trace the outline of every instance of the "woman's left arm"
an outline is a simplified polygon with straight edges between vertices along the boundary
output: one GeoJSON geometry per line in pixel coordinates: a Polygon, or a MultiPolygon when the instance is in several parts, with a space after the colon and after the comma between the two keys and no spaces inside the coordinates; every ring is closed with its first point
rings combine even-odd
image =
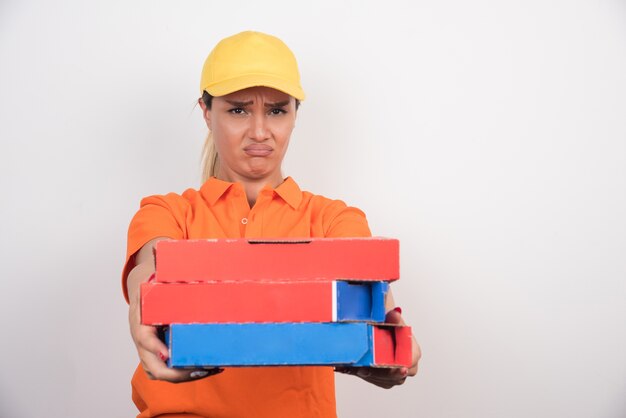
{"type": "MultiPolygon", "coordinates": [[[[416,375],[418,368],[418,363],[421,357],[421,349],[414,336],[412,338],[412,363],[411,367],[382,368],[360,367],[348,367],[336,368],[336,371],[357,376],[373,384],[383,388],[388,389],[404,383],[407,377],[416,375]]],[[[394,299],[390,288],[385,302],[387,314],[385,322],[391,324],[406,325],[401,315],[401,310],[395,306],[394,299]]]]}

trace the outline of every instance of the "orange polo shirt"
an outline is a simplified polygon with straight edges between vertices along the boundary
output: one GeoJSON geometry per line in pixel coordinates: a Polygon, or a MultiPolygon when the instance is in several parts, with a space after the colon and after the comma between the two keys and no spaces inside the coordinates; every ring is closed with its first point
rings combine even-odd
{"type": "MultiPolygon", "coordinates": [[[[126,299],[126,277],[130,268],[129,260],[144,244],[156,237],[169,237],[174,239],[241,238],[365,237],[371,235],[364,213],[338,200],[333,200],[304,191],[289,177],[275,189],[266,186],[261,191],[254,206],[250,209],[243,185],[219,180],[212,176],[199,190],[188,189],[181,195],[172,193],[144,198],[129,227],[127,253],[122,282],[126,299]]],[[[140,411],[139,417],[259,417],[288,418],[336,417],[333,368],[328,367],[278,367],[228,368],[221,374],[196,381],[178,384],[149,380],[139,364],[132,379],[133,399],[140,411]]]]}

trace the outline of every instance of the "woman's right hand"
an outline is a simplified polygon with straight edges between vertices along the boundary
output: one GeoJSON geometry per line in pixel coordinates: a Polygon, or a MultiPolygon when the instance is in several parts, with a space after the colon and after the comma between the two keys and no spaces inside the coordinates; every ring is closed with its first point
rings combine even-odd
{"type": "Polygon", "coordinates": [[[220,373],[224,370],[220,368],[194,369],[176,369],[167,367],[166,362],[169,354],[167,346],[158,338],[156,327],[141,324],[140,301],[140,284],[147,281],[154,272],[154,246],[157,241],[164,238],[157,238],[145,244],[135,257],[135,266],[128,275],[127,284],[129,299],[129,322],[131,335],[139,356],[141,364],[148,377],[153,380],[160,380],[174,383],[178,383],[196,380],[220,373]]]}

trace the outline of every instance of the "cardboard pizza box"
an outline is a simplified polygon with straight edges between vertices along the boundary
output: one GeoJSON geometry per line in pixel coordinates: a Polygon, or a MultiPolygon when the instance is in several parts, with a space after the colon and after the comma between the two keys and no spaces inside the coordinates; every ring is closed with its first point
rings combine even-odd
{"type": "Polygon", "coordinates": [[[360,322],[353,323],[294,323],[202,324],[173,324],[166,330],[165,339],[170,351],[169,367],[191,367],[282,366],[307,365],[386,367],[411,367],[411,328],[407,326],[377,325],[360,322]]]}
{"type": "Polygon", "coordinates": [[[305,280],[393,281],[399,279],[399,240],[384,238],[309,238],[301,240],[258,240],[236,239],[184,240],[163,240],[156,243],[156,282],[238,281],[273,280],[305,280]]]}
{"type": "Polygon", "coordinates": [[[202,282],[198,283],[162,283],[151,281],[141,285],[141,313],[142,323],[148,325],[164,325],[174,323],[236,323],[259,322],[313,322],[358,321],[383,322],[385,318],[385,299],[389,286],[387,282],[305,281],[202,282]]]}

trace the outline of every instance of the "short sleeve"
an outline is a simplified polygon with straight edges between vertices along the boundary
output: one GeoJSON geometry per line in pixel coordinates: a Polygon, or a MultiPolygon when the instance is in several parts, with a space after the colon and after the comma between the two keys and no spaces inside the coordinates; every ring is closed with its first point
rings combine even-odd
{"type": "Polygon", "coordinates": [[[335,200],[325,209],[324,224],[325,237],[332,238],[338,238],[345,237],[349,238],[356,237],[370,237],[371,233],[364,212],[357,208],[348,206],[342,200],[335,200]]]}
{"type": "Polygon", "coordinates": [[[126,281],[128,274],[133,266],[130,262],[133,256],[149,241],[158,237],[168,237],[174,239],[184,239],[186,235],[186,219],[189,203],[179,195],[171,193],[167,195],[157,195],[144,198],[140,204],[140,208],[131,221],[129,226],[127,244],[126,258],[122,274],[122,284],[124,296],[128,300],[126,281]]]}

